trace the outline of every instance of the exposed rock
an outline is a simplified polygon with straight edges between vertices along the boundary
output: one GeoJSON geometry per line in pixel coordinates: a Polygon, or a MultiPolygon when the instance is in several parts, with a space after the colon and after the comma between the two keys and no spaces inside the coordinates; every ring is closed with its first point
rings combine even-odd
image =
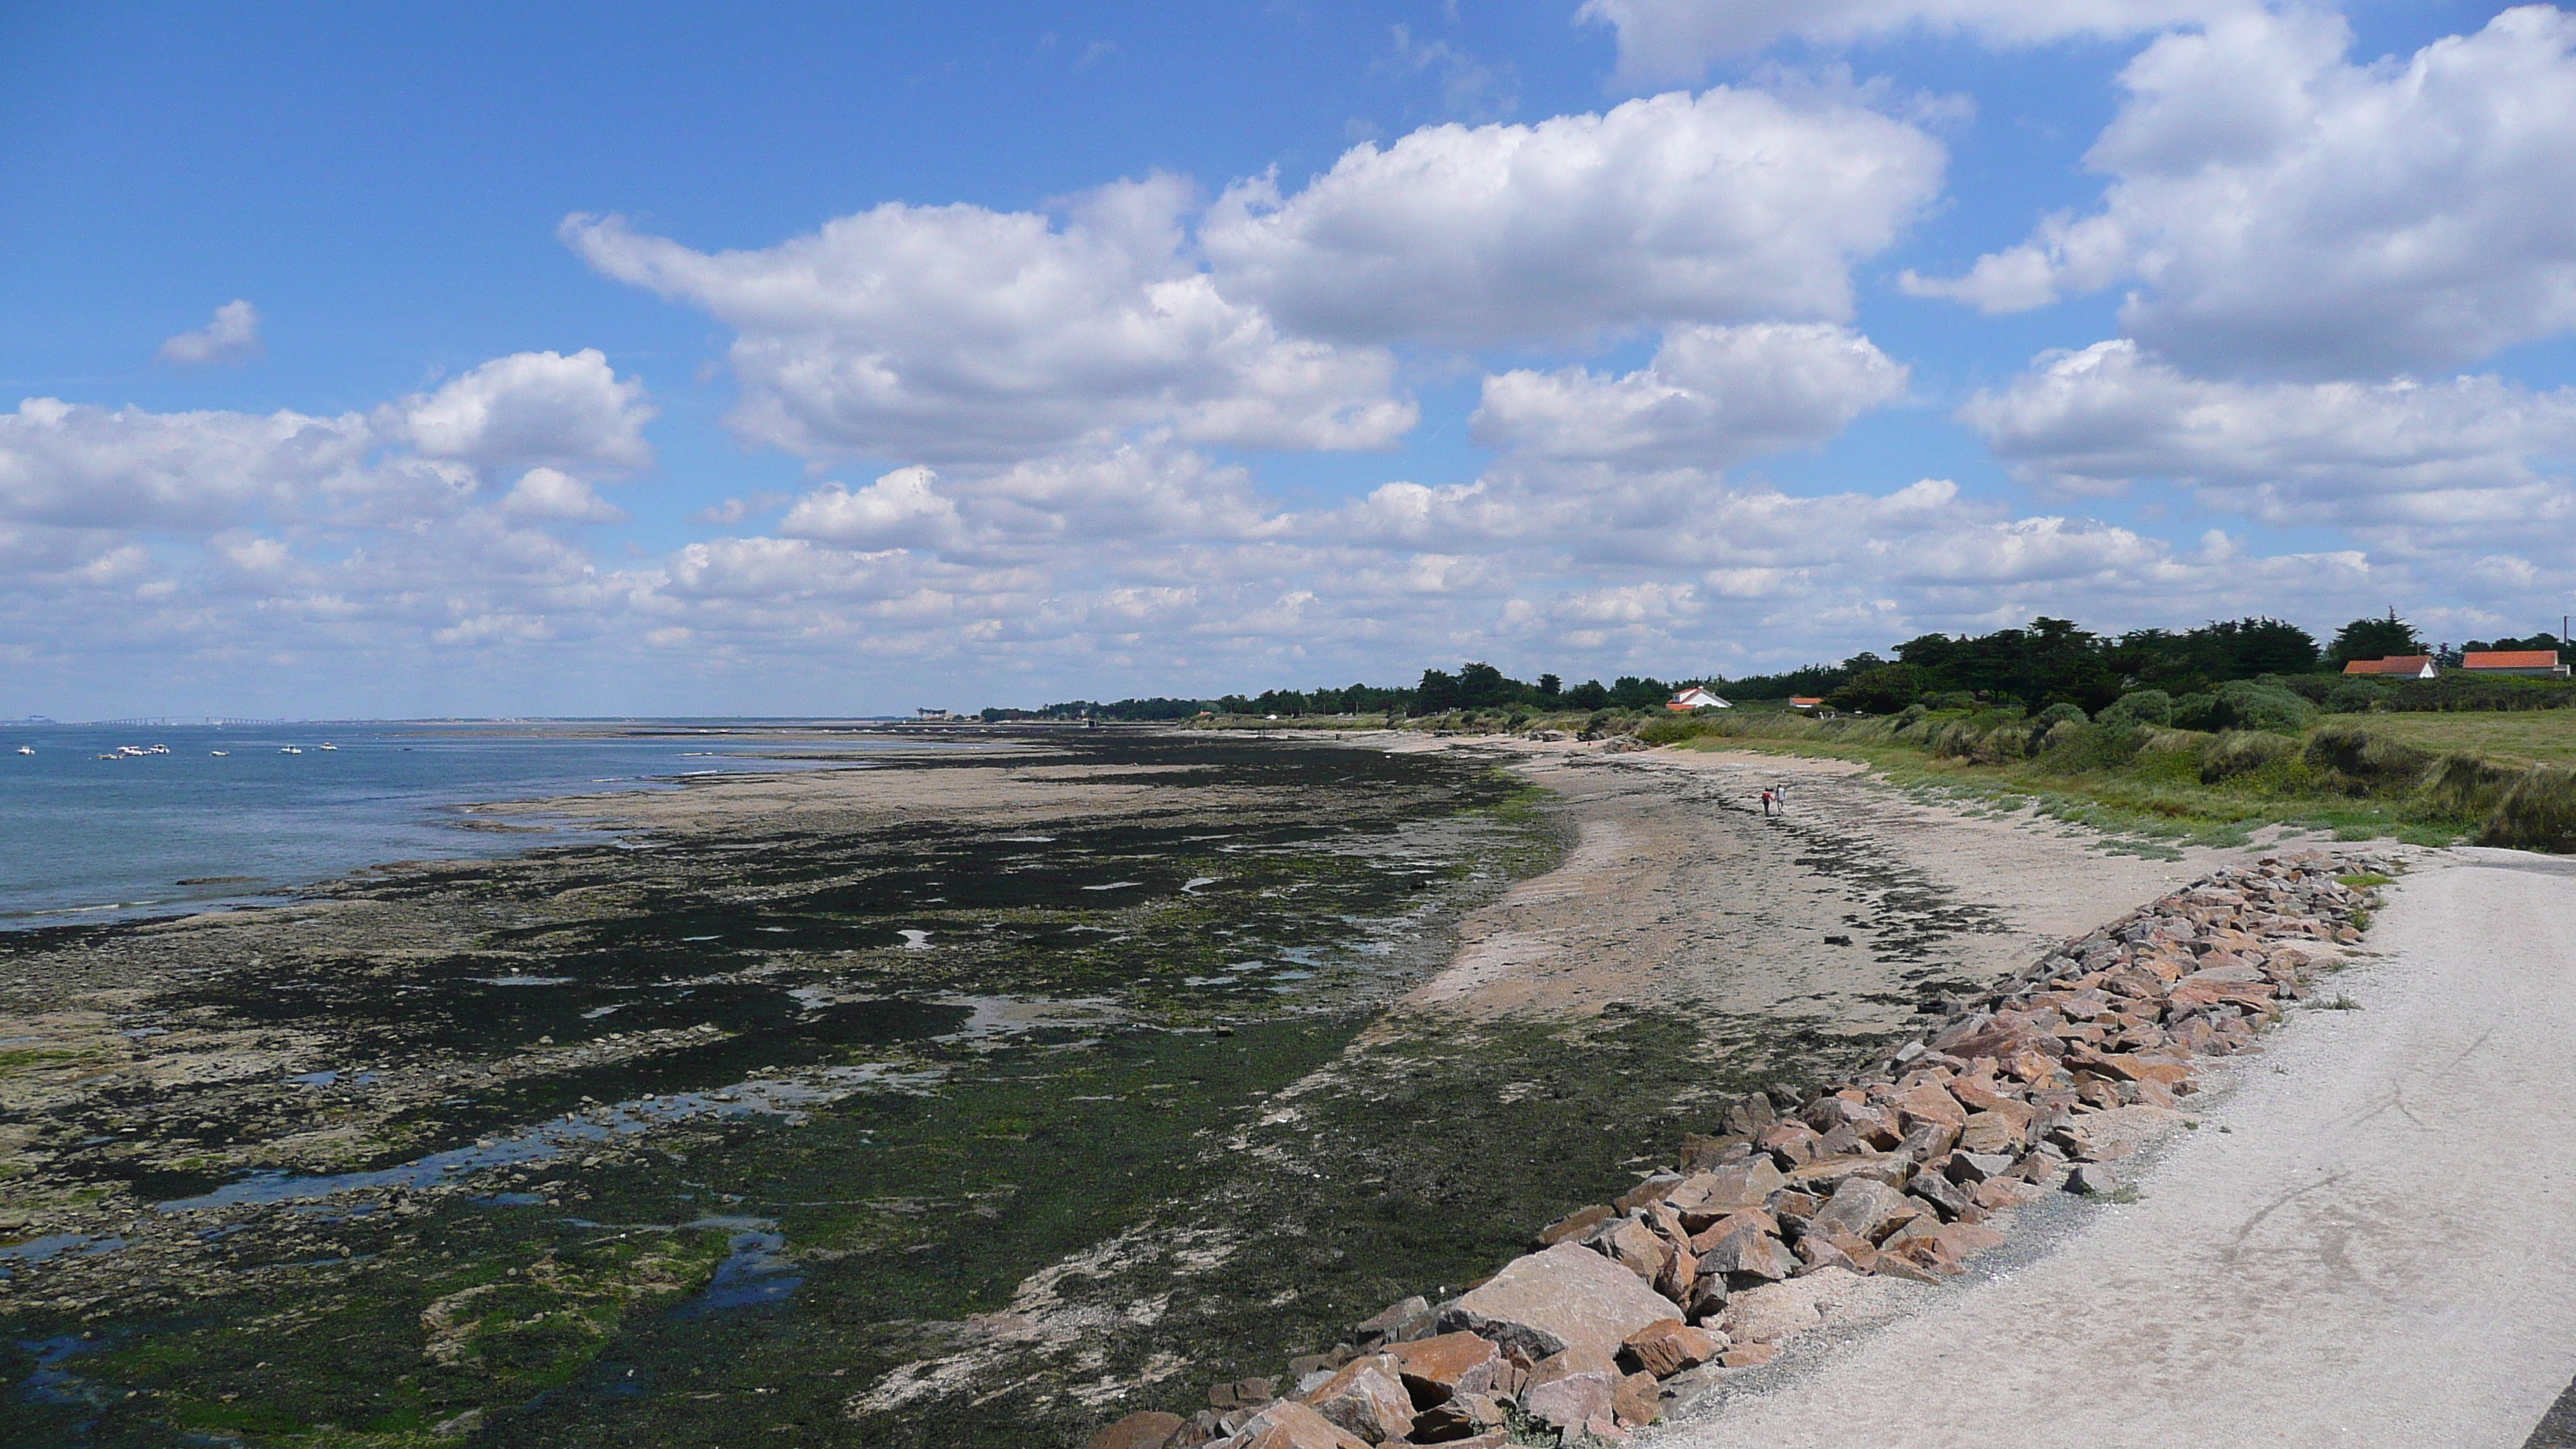
{"type": "Polygon", "coordinates": [[[1771,1214],[1760,1208],[1746,1208],[1712,1223],[1689,1241],[1692,1250],[1704,1255],[1729,1238],[1747,1232],[1780,1235],[1780,1224],[1771,1214]]]}
{"type": "Polygon", "coordinates": [[[1747,1229],[1729,1235],[1700,1257],[1703,1269],[1710,1273],[1723,1275],[1731,1286],[1748,1286],[1754,1283],[1774,1281],[1790,1276],[1797,1268],[1797,1261],[1779,1239],[1762,1232],[1747,1229]]]}
{"type": "Polygon", "coordinates": [[[1784,1186],[1784,1176],[1768,1157],[1751,1157],[1741,1162],[1691,1176],[1675,1187],[1663,1200],[1696,1228],[1741,1209],[1759,1206],[1769,1194],[1784,1186]]]}
{"type": "Polygon", "coordinates": [[[1362,1340],[1399,1341],[1420,1336],[1431,1327],[1437,1315],[1427,1300],[1419,1295],[1400,1300],[1355,1328],[1362,1340]]]}
{"type": "Polygon", "coordinates": [[[1564,1429],[1582,1426],[1589,1420],[1611,1418],[1616,1387],[1623,1378],[1608,1355],[1586,1348],[1571,1348],[1536,1363],[1518,1399],[1523,1412],[1564,1429]]]}
{"type": "Polygon", "coordinates": [[[1397,1346],[1389,1351],[1399,1377],[1417,1408],[1427,1408],[1461,1394],[1484,1394],[1492,1392],[1508,1366],[1496,1344],[1470,1333],[1455,1332],[1397,1346]]]}
{"type": "Polygon", "coordinates": [[[1413,1398],[1398,1376],[1396,1360],[1390,1355],[1375,1355],[1355,1360],[1305,1398],[1321,1416],[1349,1432],[1373,1443],[1399,1439],[1410,1433],[1413,1417],[1413,1398]]]}
{"type": "Polygon", "coordinates": [[[1630,1428],[1643,1427],[1660,1419],[1662,1410],[1661,1396],[1655,1376],[1641,1371],[1624,1376],[1614,1387],[1612,1402],[1612,1417],[1619,1426],[1630,1428]]]}
{"type": "Polygon", "coordinates": [[[1605,1222],[1584,1239],[1585,1245],[1617,1262],[1651,1284],[1664,1270],[1673,1252],[1672,1246],[1642,1221],[1629,1217],[1605,1222]]]}
{"type": "Polygon", "coordinates": [[[1541,1229],[1536,1236],[1537,1245],[1544,1248],[1569,1239],[1578,1239],[1617,1214],[1608,1205],[1594,1205],[1579,1209],[1541,1229]]]}
{"type": "Polygon", "coordinates": [[[1629,1191],[1614,1200],[1612,1206],[1616,1212],[1629,1213],[1635,1209],[1663,1199],[1684,1180],[1680,1173],[1659,1172],[1650,1175],[1629,1191]]]}
{"type": "Polygon", "coordinates": [[[2069,1173],[2065,1185],[2065,1190],[2082,1195],[2103,1195],[2116,1190],[2117,1182],[2108,1168],[2094,1163],[2085,1163],[2077,1166],[2069,1173]]]}
{"type": "Polygon", "coordinates": [[[1409,1439],[1415,1443],[1461,1445],[1476,1442],[1482,1435],[1499,1434],[1507,1427],[1508,1417],[1501,1405],[1489,1395],[1472,1393],[1462,1394],[1426,1409],[1417,1415],[1409,1439]]]}
{"type": "Polygon", "coordinates": [[[1875,1244],[1896,1227],[1919,1213],[1902,1194],[1881,1182],[1858,1178],[1845,1182],[1812,1221],[1814,1230],[1837,1230],[1875,1244]]]}
{"type": "Polygon", "coordinates": [[[1973,1189],[1975,1185],[2004,1174],[2012,1165],[2014,1159],[2003,1153],[1982,1153],[1963,1150],[1953,1154],[1945,1166],[1945,1174],[1952,1181],[1973,1189]]]}
{"type": "Polygon", "coordinates": [[[1373,1449],[1367,1441],[1357,1438],[1303,1403],[1282,1400],[1263,1409],[1241,1426],[1231,1443],[1231,1449],[1373,1449]]]}
{"type": "Polygon", "coordinates": [[[1667,1319],[1629,1335],[1617,1360],[1621,1367],[1651,1375],[1655,1379],[1667,1378],[1713,1358],[1726,1344],[1722,1336],[1684,1324],[1679,1318],[1667,1319]]]}
{"type": "Polygon", "coordinates": [[[1562,1243],[1514,1260],[1487,1282],[1446,1306],[1439,1319],[1443,1330],[1465,1330],[1493,1339],[1507,1348],[1518,1345],[1530,1360],[1542,1359],[1575,1347],[1585,1348],[1606,1362],[1630,1333],[1670,1315],[1672,1306],[1629,1270],[1578,1244],[1562,1243]]]}

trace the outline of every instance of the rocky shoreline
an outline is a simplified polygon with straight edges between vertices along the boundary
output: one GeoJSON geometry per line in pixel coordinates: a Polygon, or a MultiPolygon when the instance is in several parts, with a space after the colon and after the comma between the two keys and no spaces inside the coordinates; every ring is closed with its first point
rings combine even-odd
{"type": "Polygon", "coordinates": [[[1855,1080],[1796,1108],[1754,1092],[1724,1110],[1718,1133],[1685,1137],[1674,1168],[1650,1173],[1619,1199],[1573,1212],[1539,1232],[1534,1249],[1445,1303],[1412,1297],[1357,1326],[1348,1341],[1290,1363],[1286,1377],[1217,1384],[1199,1413],[1135,1412],[1095,1433],[1088,1449],[1367,1449],[1381,1445],[1615,1444],[1735,1372],[1764,1364],[1872,1275],[1933,1285],[1964,1274],[1973,1255],[2003,1244],[2012,1211],[2051,1191],[2118,1193],[2114,1164],[2177,1125],[2210,1060],[2259,1049],[2255,1037],[2362,936],[2372,887],[2403,868],[2389,853],[2356,851],[2282,853],[2213,873],[2053,950],[1855,1080]]]}

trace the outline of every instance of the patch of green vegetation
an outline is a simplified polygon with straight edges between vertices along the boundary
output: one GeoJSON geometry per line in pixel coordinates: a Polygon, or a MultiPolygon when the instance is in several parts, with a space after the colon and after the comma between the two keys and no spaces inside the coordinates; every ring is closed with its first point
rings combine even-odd
{"type": "Polygon", "coordinates": [[[2009,710],[1914,707],[1894,716],[1824,720],[1764,713],[1671,721],[1647,734],[1693,748],[1757,750],[1862,761],[1901,786],[1938,789],[1995,806],[2027,799],[2044,814],[2138,843],[2242,845],[2256,829],[2278,826],[2346,839],[2386,838],[2437,846],[2469,837],[2530,848],[2576,848],[2576,775],[2542,768],[2519,773],[2462,755],[2438,757],[2338,716],[2297,734],[2255,729],[2211,733],[2124,722],[2082,723],[2067,718],[2041,729],[2009,710]]]}
{"type": "Polygon", "coordinates": [[[2339,884],[2356,891],[2366,891],[2392,882],[2394,877],[2376,872],[2361,872],[2350,874],[2340,875],[2335,878],[2339,884]]]}
{"type": "Polygon", "coordinates": [[[2341,994],[2318,1003],[2321,1009],[2340,1011],[2354,1011],[2362,1009],[2361,1004],[2347,994],[2341,994]]]}
{"type": "Polygon", "coordinates": [[[53,1048],[19,1048],[0,1051],[0,1073],[9,1073],[87,1059],[95,1053],[76,1050],[53,1048]]]}

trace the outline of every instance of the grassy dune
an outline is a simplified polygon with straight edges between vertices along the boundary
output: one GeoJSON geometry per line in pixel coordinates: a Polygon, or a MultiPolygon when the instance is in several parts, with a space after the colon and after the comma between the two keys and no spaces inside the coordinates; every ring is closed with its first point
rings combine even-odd
{"type": "MultiPolygon", "coordinates": [[[[1402,722],[1405,728],[1461,733],[1632,734],[1650,744],[1836,757],[1866,762],[1899,785],[2025,806],[2111,832],[2147,849],[2159,842],[2239,843],[2262,826],[2280,825],[2358,839],[2392,836],[2425,845],[2470,842],[2576,854],[2576,710],[2333,715],[2299,729],[2205,732],[2136,724],[2033,720],[2014,710],[1928,712],[1917,707],[1898,716],[1813,719],[1765,701],[1721,713],[1600,712],[1562,715],[1500,710],[1473,711],[1402,722]]],[[[1233,718],[1205,722],[1223,728],[1384,728],[1391,721],[1373,715],[1272,721],[1233,718]]]]}

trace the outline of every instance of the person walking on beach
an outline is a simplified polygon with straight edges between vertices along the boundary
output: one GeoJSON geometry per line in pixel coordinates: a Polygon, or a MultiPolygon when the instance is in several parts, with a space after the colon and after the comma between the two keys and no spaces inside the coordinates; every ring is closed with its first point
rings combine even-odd
{"type": "Polygon", "coordinates": [[[1775,794],[1775,789],[1771,787],[1765,787],[1761,792],[1760,796],[1764,814],[1767,819],[1774,814],[1775,794]]]}

